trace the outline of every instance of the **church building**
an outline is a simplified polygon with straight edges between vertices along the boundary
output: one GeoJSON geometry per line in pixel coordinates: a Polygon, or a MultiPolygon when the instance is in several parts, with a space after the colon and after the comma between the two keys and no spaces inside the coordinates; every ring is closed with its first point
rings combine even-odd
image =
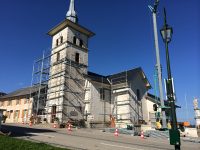
{"type": "Polygon", "coordinates": [[[115,117],[115,121],[116,125],[123,126],[126,124],[131,124],[138,123],[139,120],[142,120],[142,113],[141,100],[151,86],[150,85],[142,69],[138,68],[107,76],[100,75],[88,71],[88,46],[89,38],[95,35],[92,31],[82,26],[78,22],[78,17],[75,8],[74,0],[71,0],[68,12],[67,12],[65,20],[63,21],[48,32],[48,35],[52,37],[51,66],[48,87],[48,91],[46,105],[46,115],[48,122],[53,122],[55,118],[59,118],[60,122],[66,122],[69,120],[85,120],[88,125],[99,126],[109,124],[111,117],[115,117]]]}

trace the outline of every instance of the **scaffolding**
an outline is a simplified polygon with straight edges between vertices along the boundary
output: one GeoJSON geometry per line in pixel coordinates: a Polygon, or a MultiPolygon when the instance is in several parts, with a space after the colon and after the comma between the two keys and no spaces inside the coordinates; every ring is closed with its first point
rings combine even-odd
{"type": "Polygon", "coordinates": [[[111,106],[111,86],[107,77],[105,76],[101,76],[100,81],[100,92],[99,90],[101,105],[101,112],[103,112],[98,115],[103,115],[103,120],[102,122],[105,128],[106,127],[109,125],[111,114],[111,108],[110,110],[111,106]]]}
{"type": "Polygon", "coordinates": [[[46,104],[46,100],[48,87],[49,74],[50,64],[50,51],[43,51],[43,55],[42,58],[35,60],[33,64],[32,77],[31,82],[30,95],[30,99],[32,99],[32,103],[29,102],[29,103],[28,107],[31,108],[31,113],[28,113],[29,117],[27,118],[29,118],[32,116],[36,117],[41,116],[40,117],[44,118],[45,112],[44,108],[46,104]],[[33,90],[34,88],[34,92],[33,90]],[[30,106],[31,105],[33,106],[30,106]]]}
{"type": "Polygon", "coordinates": [[[113,106],[111,111],[113,116],[115,116],[116,123],[123,123],[124,121],[131,120],[129,121],[133,124],[138,124],[140,119],[141,120],[142,120],[142,116],[140,116],[141,113],[139,108],[141,105],[140,98],[133,92],[131,83],[129,81],[130,74],[129,76],[129,71],[126,71],[119,74],[111,76],[109,80],[110,81],[111,89],[111,99],[113,103],[113,106]],[[123,106],[128,106],[130,107],[130,111],[125,113],[119,113],[119,109],[123,106]],[[119,96],[122,95],[128,95],[127,99],[125,100],[118,100],[120,99],[119,96]],[[127,116],[131,116],[129,118],[125,117],[127,116]],[[137,116],[139,117],[136,117],[137,116]]]}
{"type": "Polygon", "coordinates": [[[37,87],[38,91],[33,95],[30,90],[30,95],[33,99],[32,110],[32,114],[33,114],[42,118],[47,118],[49,114],[51,117],[51,122],[56,118],[58,113],[61,113],[61,123],[67,119],[71,119],[72,120],[81,118],[75,118],[72,111],[76,111],[80,114],[84,116],[83,105],[84,107],[84,96],[85,90],[84,86],[85,82],[85,75],[87,72],[87,66],[76,61],[74,57],[76,57],[67,53],[67,49],[73,48],[73,46],[65,42],[64,48],[58,51],[54,52],[53,53],[53,49],[47,52],[43,52],[43,56],[41,59],[34,61],[32,77],[31,86],[33,87],[37,87]],[[60,54],[58,59],[58,53],[62,52],[66,52],[66,56],[61,59],[60,54]],[[59,108],[59,109],[52,113],[52,107],[55,106],[59,108]],[[53,105],[49,102],[56,101],[56,104],[53,105]],[[56,61],[54,60],[57,56],[56,61]]]}

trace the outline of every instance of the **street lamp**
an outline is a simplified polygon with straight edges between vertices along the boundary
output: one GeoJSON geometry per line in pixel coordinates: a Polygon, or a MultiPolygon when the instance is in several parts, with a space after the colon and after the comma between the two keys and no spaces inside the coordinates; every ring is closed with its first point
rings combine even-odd
{"type": "Polygon", "coordinates": [[[177,122],[176,111],[174,95],[172,79],[170,65],[170,61],[169,54],[168,45],[171,40],[173,32],[172,26],[171,28],[167,23],[166,16],[166,12],[164,7],[164,25],[162,29],[160,31],[162,37],[165,44],[166,54],[167,71],[168,77],[166,84],[167,90],[167,95],[168,101],[170,105],[170,112],[172,125],[172,129],[169,130],[170,136],[170,143],[171,145],[175,145],[175,150],[180,150],[180,144],[181,146],[180,139],[180,133],[177,127],[177,122]]]}

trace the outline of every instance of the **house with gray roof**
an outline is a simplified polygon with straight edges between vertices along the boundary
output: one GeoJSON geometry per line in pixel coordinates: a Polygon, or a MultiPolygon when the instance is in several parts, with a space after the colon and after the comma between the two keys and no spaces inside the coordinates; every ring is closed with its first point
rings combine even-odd
{"type": "MultiPolygon", "coordinates": [[[[0,98],[0,109],[6,110],[5,112],[4,110],[4,115],[8,116],[7,117],[6,122],[12,123],[16,122],[15,123],[21,122],[19,123],[25,122],[23,123],[28,123],[29,121],[30,116],[31,116],[36,108],[36,107],[38,100],[38,95],[37,95],[39,88],[39,86],[35,86],[31,87],[28,87],[20,89],[19,89],[1,97],[0,98]]],[[[40,110],[44,110],[45,104],[45,100],[43,104],[41,103],[39,104],[39,108],[40,110]]],[[[44,88],[43,86],[41,91],[44,92],[44,88]]]]}

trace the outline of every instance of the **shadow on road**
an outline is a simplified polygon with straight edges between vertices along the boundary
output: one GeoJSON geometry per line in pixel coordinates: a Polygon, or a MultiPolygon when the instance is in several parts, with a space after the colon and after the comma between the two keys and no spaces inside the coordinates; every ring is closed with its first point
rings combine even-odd
{"type": "Polygon", "coordinates": [[[29,128],[25,125],[23,128],[23,126],[19,126],[11,125],[4,124],[3,126],[2,124],[2,131],[5,133],[11,132],[11,136],[10,134],[11,137],[15,137],[30,136],[34,136],[34,135],[30,133],[40,133],[53,132],[57,132],[55,131],[50,130],[46,129],[43,129],[29,128]]]}

